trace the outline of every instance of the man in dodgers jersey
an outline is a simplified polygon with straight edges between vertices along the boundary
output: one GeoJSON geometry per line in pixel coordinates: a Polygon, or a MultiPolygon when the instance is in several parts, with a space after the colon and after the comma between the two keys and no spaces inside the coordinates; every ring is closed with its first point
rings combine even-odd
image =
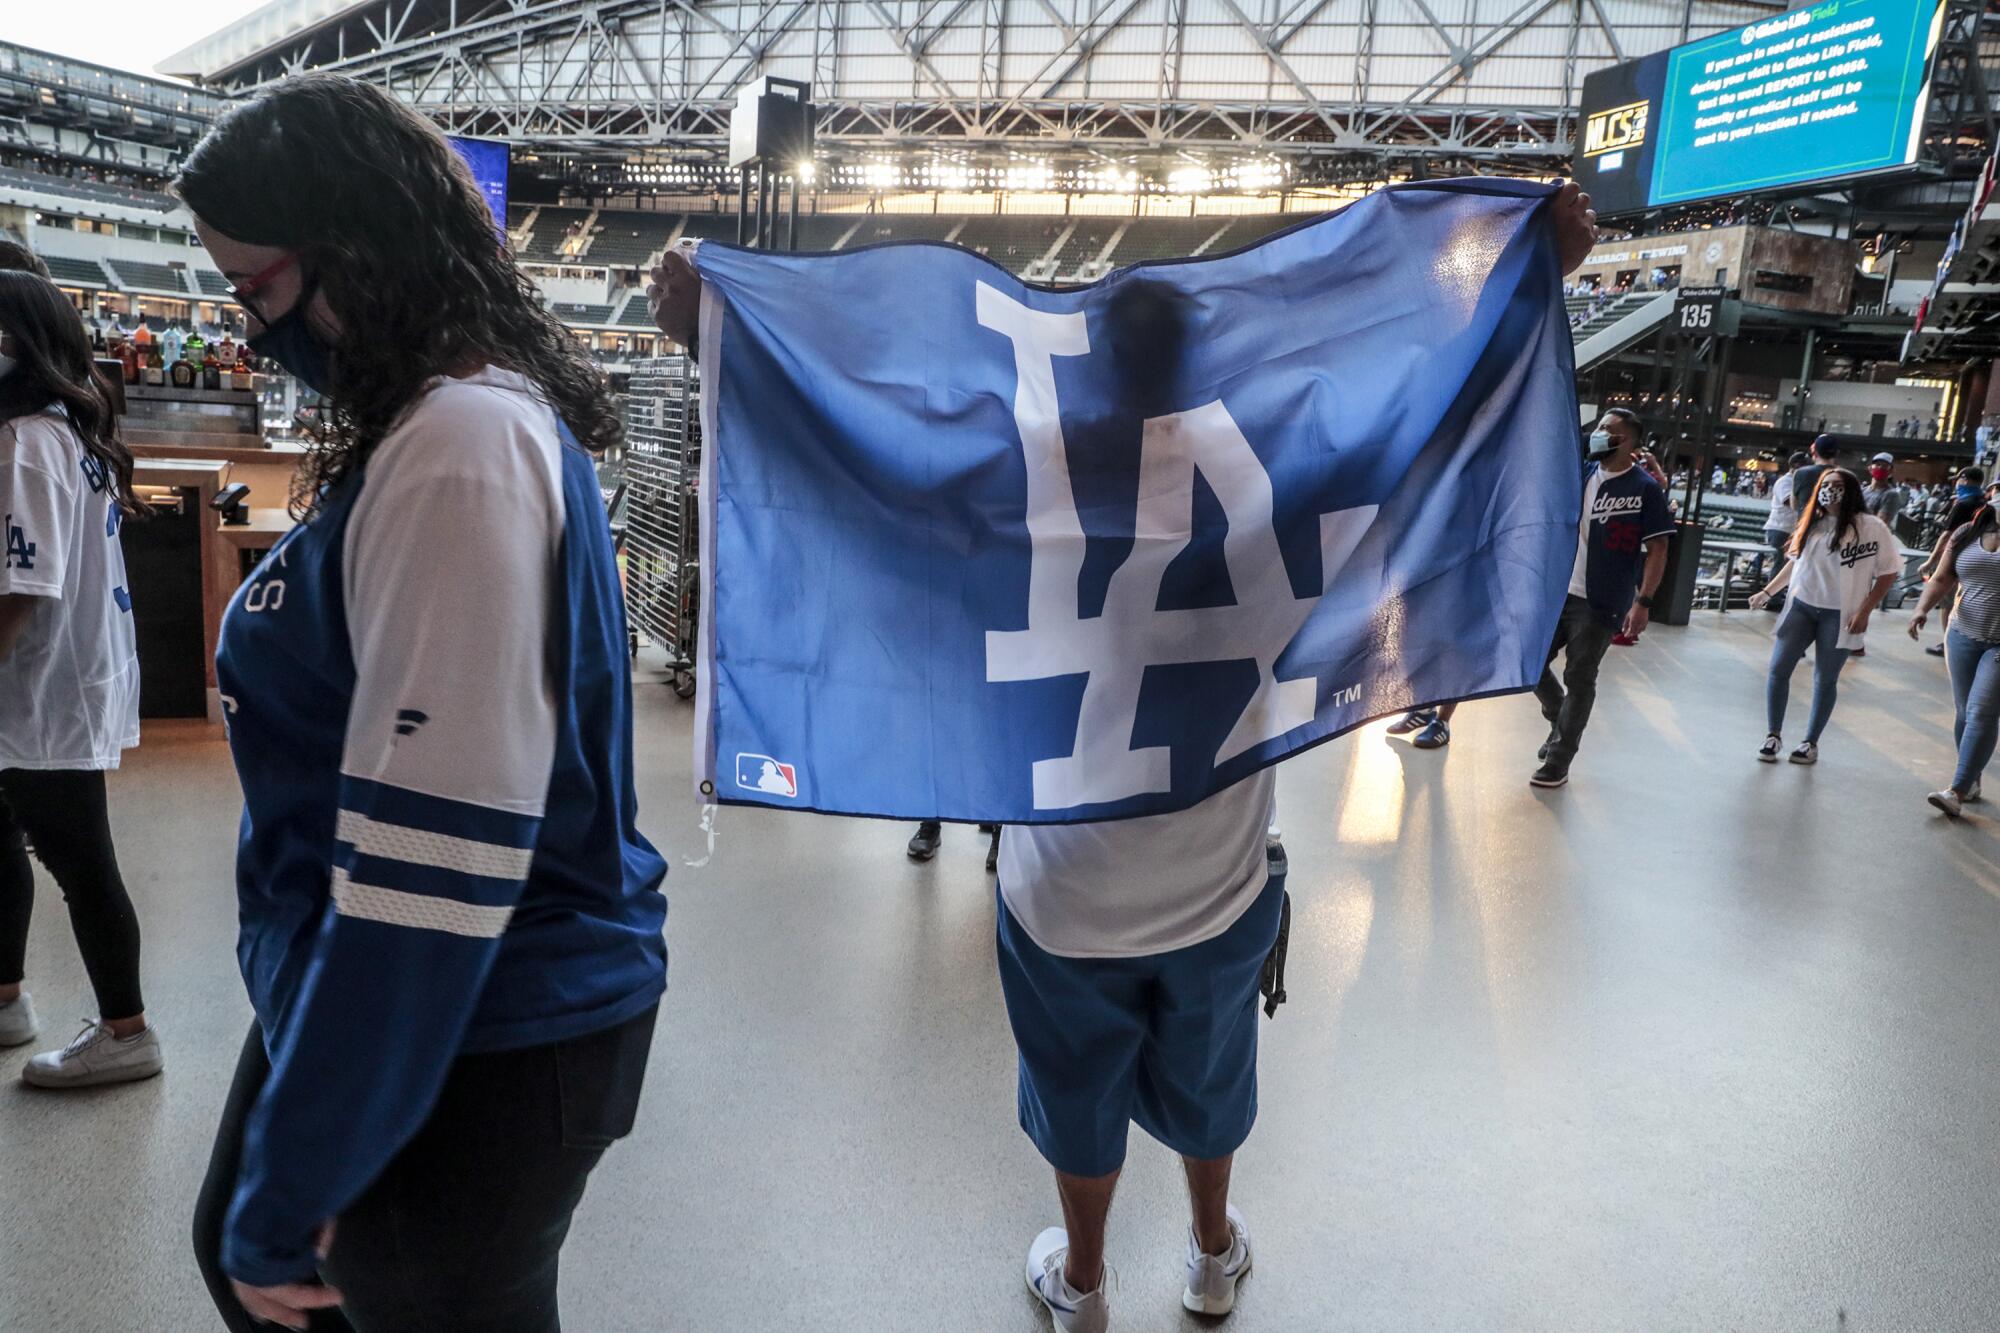
{"type": "Polygon", "coordinates": [[[1538,756],[1543,761],[1529,781],[1539,788],[1563,787],[1594,704],[1598,669],[1616,633],[1635,640],[1648,622],[1654,596],[1665,572],[1666,540],[1674,531],[1663,488],[1644,468],[1635,465],[1642,438],[1636,415],[1615,407],[1604,414],[1590,438],[1593,461],[1585,477],[1578,546],[1567,597],[1543,675],[1534,692],[1552,729],[1538,756]],[[1559,681],[1552,666],[1557,652],[1564,653],[1564,671],[1559,681]]]}

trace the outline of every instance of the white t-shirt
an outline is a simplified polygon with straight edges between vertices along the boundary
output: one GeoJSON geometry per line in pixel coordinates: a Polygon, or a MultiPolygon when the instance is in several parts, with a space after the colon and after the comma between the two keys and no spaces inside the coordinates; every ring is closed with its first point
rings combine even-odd
{"type": "Polygon", "coordinates": [[[99,770],[118,767],[122,750],[139,744],[139,668],[112,486],[98,462],[85,452],[65,417],[51,411],[0,424],[0,593],[35,598],[26,627],[0,665],[0,769],[99,770]]]}
{"type": "Polygon", "coordinates": [[[1846,630],[1845,620],[1858,611],[1874,581],[1884,575],[1898,575],[1902,568],[1901,547],[1886,524],[1876,516],[1864,513],[1855,518],[1853,529],[1836,549],[1832,543],[1832,519],[1821,518],[1809,531],[1789,580],[1791,600],[1824,609],[1838,609],[1844,620],[1838,647],[1851,649],[1863,646],[1864,636],[1846,630]]]}
{"type": "Polygon", "coordinates": [[[1070,957],[1129,957],[1159,954],[1201,943],[1226,931],[1252,905],[1267,883],[1266,831],[1273,812],[1275,769],[1268,767],[1182,812],[1113,822],[1008,826],[1001,837],[999,884],[1007,906],[1029,937],[1049,953],[1070,957]]]}
{"type": "Polygon", "coordinates": [[[1789,531],[1796,526],[1798,515],[1792,504],[1793,473],[1785,473],[1773,483],[1770,494],[1771,503],[1765,526],[1767,531],[1789,531]]]}
{"type": "Polygon", "coordinates": [[[1607,475],[1601,466],[1591,470],[1584,484],[1578,542],[1568,589],[1570,596],[1588,597],[1587,562],[1589,546],[1589,525],[1596,499],[1607,475]]]}

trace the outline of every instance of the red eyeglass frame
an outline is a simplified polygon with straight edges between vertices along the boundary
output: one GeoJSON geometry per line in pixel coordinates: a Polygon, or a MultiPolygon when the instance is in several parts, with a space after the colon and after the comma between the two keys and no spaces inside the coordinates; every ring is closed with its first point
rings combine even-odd
{"type": "Polygon", "coordinates": [[[281,257],[240,284],[229,286],[228,292],[231,299],[261,324],[269,326],[270,321],[264,317],[260,309],[248,299],[267,286],[289,267],[297,264],[301,254],[295,250],[281,257]]]}

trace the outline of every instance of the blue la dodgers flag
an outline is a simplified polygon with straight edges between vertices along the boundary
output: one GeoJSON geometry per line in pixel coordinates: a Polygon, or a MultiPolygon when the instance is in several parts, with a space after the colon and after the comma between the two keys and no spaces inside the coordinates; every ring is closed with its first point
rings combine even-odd
{"type": "Polygon", "coordinates": [[[1022,823],[1114,819],[1186,808],[1263,766],[1391,710],[1529,687],[1539,675],[1574,563],[1580,496],[1571,340],[1561,303],[1549,186],[1498,179],[1399,185],[1224,257],[1133,265],[1079,290],[1030,286],[975,254],[935,243],[896,243],[825,255],[771,254],[703,243],[701,547],[696,779],[709,799],[854,814],[1022,823]]]}

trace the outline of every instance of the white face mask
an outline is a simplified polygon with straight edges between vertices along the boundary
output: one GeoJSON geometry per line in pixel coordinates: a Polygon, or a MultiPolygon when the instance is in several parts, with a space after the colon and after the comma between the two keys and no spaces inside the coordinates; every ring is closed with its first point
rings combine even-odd
{"type": "Polygon", "coordinates": [[[1822,510],[1830,511],[1838,508],[1844,488],[1829,486],[1822,486],[1817,492],[1817,498],[1819,506],[1822,510]]]}

